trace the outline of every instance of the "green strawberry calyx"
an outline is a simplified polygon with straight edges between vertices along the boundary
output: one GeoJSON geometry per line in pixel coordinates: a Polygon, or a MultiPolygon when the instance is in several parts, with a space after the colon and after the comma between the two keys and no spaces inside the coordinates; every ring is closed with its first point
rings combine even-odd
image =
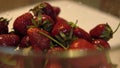
{"type": "Polygon", "coordinates": [[[7,18],[1,17],[0,18],[0,22],[4,22],[7,26],[8,25],[10,20],[5,19],[7,18]]]}
{"type": "Polygon", "coordinates": [[[40,16],[43,12],[43,10],[42,9],[46,7],[46,4],[42,3],[39,4],[32,9],[29,10],[33,12],[35,16],[38,16],[40,13],[40,16]]]}
{"type": "Polygon", "coordinates": [[[113,37],[113,31],[110,26],[109,26],[106,22],[105,29],[100,37],[100,38],[104,38],[103,39],[108,41],[109,39],[113,37]]]}
{"type": "Polygon", "coordinates": [[[117,32],[118,28],[120,27],[120,22],[118,25],[116,29],[115,30],[114,32],[111,27],[110,27],[108,23],[106,23],[105,28],[105,29],[100,37],[101,38],[107,41],[111,39],[112,38],[114,33],[117,32]]]}

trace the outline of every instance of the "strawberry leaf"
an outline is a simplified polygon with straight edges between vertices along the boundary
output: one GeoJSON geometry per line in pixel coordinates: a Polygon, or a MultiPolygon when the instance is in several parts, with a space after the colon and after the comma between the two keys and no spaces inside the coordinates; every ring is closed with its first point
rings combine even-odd
{"type": "Polygon", "coordinates": [[[100,37],[100,38],[104,38],[103,39],[108,41],[110,39],[113,37],[113,32],[111,28],[107,23],[105,29],[100,37]]]}
{"type": "Polygon", "coordinates": [[[47,31],[51,31],[53,27],[52,28],[52,24],[49,20],[45,20],[42,25],[43,29],[47,31]]]}
{"type": "Polygon", "coordinates": [[[9,23],[9,21],[12,19],[8,20],[6,18],[2,17],[1,17],[0,18],[0,22],[4,22],[7,26],[9,23]]]}
{"type": "Polygon", "coordinates": [[[56,35],[55,34],[55,38],[62,43],[64,43],[64,41],[60,36],[56,35]]]}
{"type": "Polygon", "coordinates": [[[42,9],[46,7],[46,4],[42,3],[39,4],[32,9],[29,10],[33,12],[35,16],[41,15],[43,12],[43,10],[42,9]]]}

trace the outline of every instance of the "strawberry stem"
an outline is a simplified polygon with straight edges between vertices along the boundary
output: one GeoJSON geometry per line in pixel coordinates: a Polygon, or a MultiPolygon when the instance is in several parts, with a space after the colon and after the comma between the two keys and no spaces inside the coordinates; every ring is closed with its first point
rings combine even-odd
{"type": "Polygon", "coordinates": [[[75,28],[77,23],[78,23],[78,21],[77,19],[75,23],[73,22],[68,22],[69,25],[73,28],[75,28]]]}
{"type": "Polygon", "coordinates": [[[65,47],[63,47],[65,46],[50,36],[42,32],[38,32],[41,34],[45,36],[53,41],[62,47],[66,50],[68,48],[65,47]]]}
{"type": "Polygon", "coordinates": [[[66,35],[64,33],[60,31],[60,35],[65,41],[66,39],[66,35]]]}
{"type": "Polygon", "coordinates": [[[64,43],[64,41],[60,36],[56,35],[55,38],[62,43],[64,43]]]}
{"type": "Polygon", "coordinates": [[[69,35],[69,39],[72,39],[73,34],[73,30],[72,28],[69,35]]]}
{"type": "Polygon", "coordinates": [[[117,27],[113,33],[113,34],[117,31],[120,26],[120,21],[117,27]]]}

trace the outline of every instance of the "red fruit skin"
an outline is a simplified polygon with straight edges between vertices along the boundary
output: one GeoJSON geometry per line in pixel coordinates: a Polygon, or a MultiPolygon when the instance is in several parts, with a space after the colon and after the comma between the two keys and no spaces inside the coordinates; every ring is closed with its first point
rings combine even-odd
{"type": "Polygon", "coordinates": [[[55,14],[55,18],[56,17],[60,14],[61,10],[59,7],[56,7],[52,6],[55,14]]]}
{"type": "Polygon", "coordinates": [[[35,22],[36,21],[35,23],[39,24],[36,26],[39,28],[41,28],[49,32],[51,32],[52,29],[55,23],[51,17],[45,14],[42,14],[42,15],[35,18],[35,22]]]}
{"type": "Polygon", "coordinates": [[[29,28],[27,32],[27,33],[29,37],[30,42],[33,48],[34,48],[34,47],[42,50],[49,49],[50,45],[50,42],[51,40],[45,36],[39,33],[41,32],[45,32],[43,33],[49,34],[49,33],[43,30],[41,30],[37,28],[29,28]]]}
{"type": "Polygon", "coordinates": [[[57,16],[57,20],[55,26],[54,26],[51,34],[53,35],[51,36],[59,35],[60,32],[67,33],[71,31],[71,27],[67,22],[65,19],[58,17],[57,16]]]}
{"type": "Polygon", "coordinates": [[[21,40],[19,47],[24,48],[31,46],[30,45],[29,36],[25,35],[27,36],[24,36],[21,40]]]}
{"type": "Polygon", "coordinates": [[[14,34],[4,34],[0,35],[0,46],[11,46],[15,47],[18,46],[20,40],[19,36],[18,36],[14,34]]]}
{"type": "Polygon", "coordinates": [[[49,16],[45,14],[42,14],[42,21],[44,24],[44,21],[48,20],[52,23],[54,23],[53,19],[49,16]]]}
{"type": "MultiPolygon", "coordinates": [[[[37,16],[35,19],[36,22],[40,22],[41,20],[40,20],[37,18],[42,17],[42,24],[44,24],[44,23],[46,20],[51,21],[49,22],[53,24],[54,23],[53,19],[49,16],[45,14],[40,15],[42,16],[37,16]]],[[[40,23],[40,25],[41,25],[41,24],[40,23]]]]}
{"type": "Polygon", "coordinates": [[[33,12],[35,16],[39,16],[39,14],[42,14],[40,13],[45,14],[49,16],[54,20],[56,20],[55,14],[53,8],[50,4],[46,2],[43,2],[41,3],[37,6],[32,9],[33,12]]]}
{"type": "Polygon", "coordinates": [[[31,13],[27,12],[28,13],[25,13],[22,15],[16,18],[13,24],[13,29],[14,27],[15,32],[19,33],[21,35],[26,35],[27,31],[28,28],[26,27],[32,25],[32,23],[31,19],[33,19],[33,15],[31,13]]]}
{"type": "MultiPolygon", "coordinates": [[[[1,21],[0,19],[0,34],[7,34],[8,32],[8,21],[1,21]]],[[[3,18],[2,17],[2,19],[3,19],[3,18]]]]}
{"type": "Polygon", "coordinates": [[[40,46],[32,45],[31,44],[33,51],[33,52],[38,53],[42,52],[43,51],[40,46]]]}
{"type": "Polygon", "coordinates": [[[90,33],[90,35],[94,38],[99,38],[102,34],[105,29],[105,24],[100,24],[98,25],[92,29],[91,29],[89,33],[90,33]]]}
{"type": "Polygon", "coordinates": [[[106,40],[100,39],[96,39],[92,41],[92,43],[99,47],[103,47],[105,49],[110,49],[111,48],[109,44],[106,40]]]}
{"type": "Polygon", "coordinates": [[[109,40],[113,37],[113,33],[114,33],[110,26],[108,25],[110,24],[105,23],[107,24],[98,24],[97,26],[90,30],[90,34],[93,38],[98,39],[103,39],[108,41],[109,40]]]}
{"type": "Polygon", "coordinates": [[[45,5],[46,5],[44,9],[43,7],[43,12],[49,16],[54,20],[56,19],[54,11],[52,7],[49,3],[45,2],[42,3],[45,5]]]}
{"type": "Polygon", "coordinates": [[[74,40],[70,45],[69,49],[76,49],[89,50],[96,50],[95,46],[91,43],[87,41],[84,39],[76,39],[78,40],[74,40]]]}
{"type": "Polygon", "coordinates": [[[79,38],[82,38],[89,41],[89,42],[93,40],[92,39],[90,35],[88,35],[90,34],[86,32],[86,31],[79,27],[76,27],[75,29],[74,27],[73,34],[79,38]]]}

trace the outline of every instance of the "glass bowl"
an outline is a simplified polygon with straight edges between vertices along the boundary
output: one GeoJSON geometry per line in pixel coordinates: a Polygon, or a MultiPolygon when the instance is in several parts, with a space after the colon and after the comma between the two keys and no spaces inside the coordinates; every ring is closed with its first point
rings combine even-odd
{"type": "Polygon", "coordinates": [[[77,50],[71,50],[60,52],[56,52],[48,54],[42,53],[37,53],[24,51],[24,52],[20,50],[15,50],[14,48],[8,47],[0,47],[0,68],[113,68],[117,67],[118,64],[119,66],[119,62],[115,63],[111,61],[117,59],[118,62],[118,58],[119,60],[120,54],[119,56],[120,49],[118,48],[114,50],[98,51],[93,51],[77,50]],[[112,56],[113,55],[115,56],[112,56]]]}

